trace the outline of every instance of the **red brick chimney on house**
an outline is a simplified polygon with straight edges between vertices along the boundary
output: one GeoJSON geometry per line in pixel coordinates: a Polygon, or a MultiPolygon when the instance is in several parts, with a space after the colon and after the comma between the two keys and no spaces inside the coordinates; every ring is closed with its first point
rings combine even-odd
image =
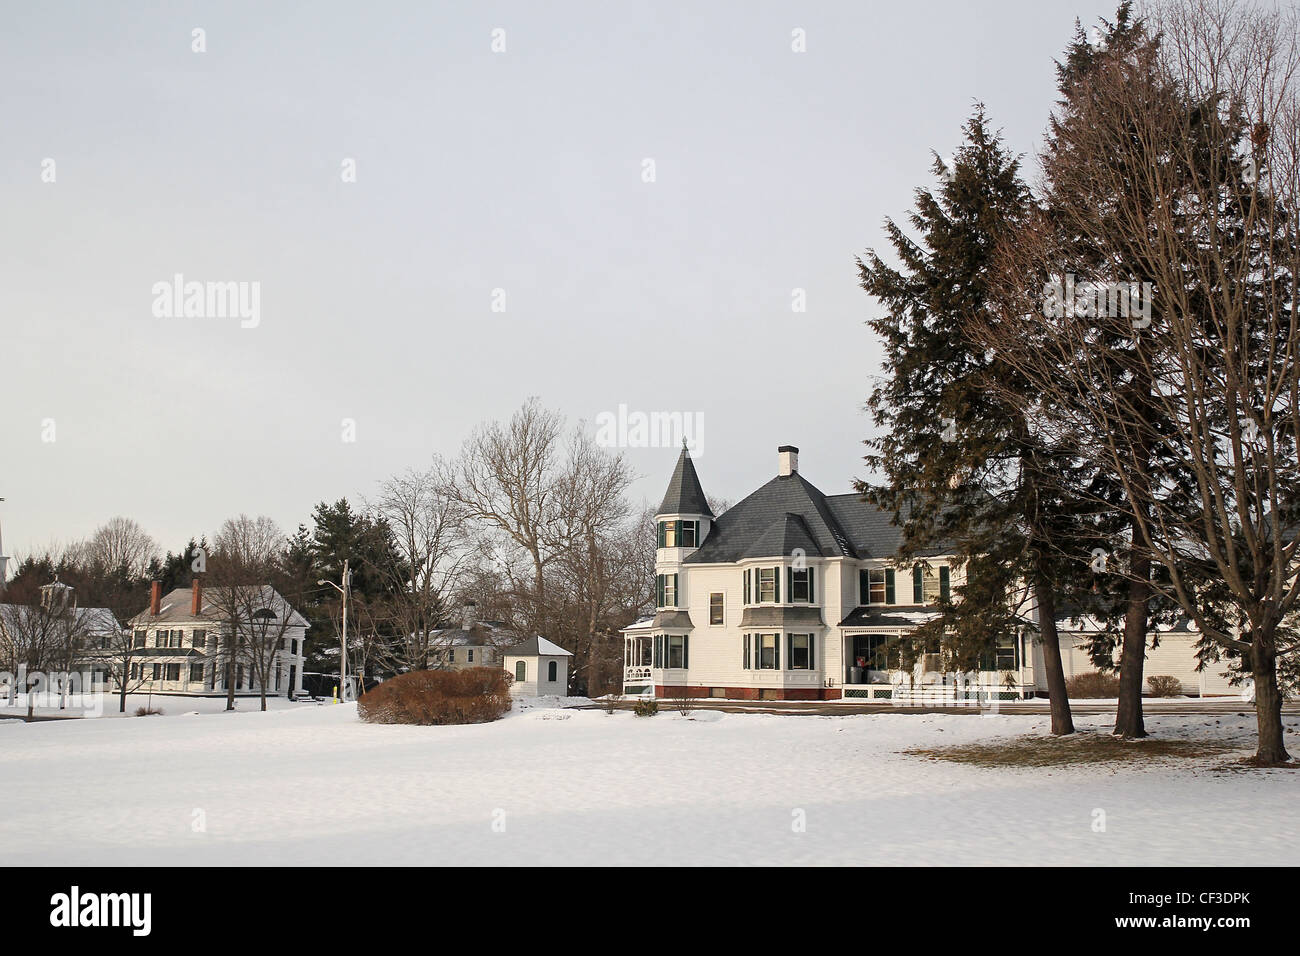
{"type": "Polygon", "coordinates": [[[150,615],[157,616],[160,612],[161,590],[161,581],[153,581],[151,584],[150,615]]]}
{"type": "Polygon", "coordinates": [[[191,616],[196,617],[200,615],[202,604],[202,587],[201,580],[196,576],[192,582],[191,616]]]}

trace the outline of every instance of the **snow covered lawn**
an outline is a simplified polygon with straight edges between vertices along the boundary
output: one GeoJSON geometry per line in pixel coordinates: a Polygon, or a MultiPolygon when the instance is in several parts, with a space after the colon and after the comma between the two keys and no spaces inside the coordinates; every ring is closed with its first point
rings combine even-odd
{"type": "MultiPolygon", "coordinates": [[[[37,696],[34,715],[38,717],[135,717],[136,708],[144,707],[160,710],[159,716],[187,716],[197,713],[206,714],[223,712],[226,708],[226,697],[203,696],[128,694],[125,714],[120,709],[120,699],[117,695],[89,694],[70,698],[66,707],[60,709],[58,696],[53,694],[37,696]]],[[[25,694],[17,694],[12,705],[7,697],[0,698],[0,721],[10,718],[21,718],[26,716],[27,699],[25,694]]],[[[282,697],[267,696],[267,709],[271,710],[311,706],[310,702],[295,702],[282,697]]],[[[260,698],[239,696],[236,700],[236,710],[243,712],[258,711],[261,706],[260,698]]]]}
{"type": "MultiPolygon", "coordinates": [[[[652,718],[532,704],[493,724],[457,727],[371,726],[356,720],[355,705],[296,706],[267,712],[33,723],[0,722],[0,862],[11,866],[41,864],[781,864],[1294,864],[1300,857],[1300,771],[1218,771],[1233,755],[1137,764],[991,769],[903,755],[900,751],[1046,732],[1047,717],[893,714],[827,717],[696,712],[689,720],[667,709],[652,718]],[[1096,811],[1104,811],[1105,831],[1095,831],[1096,811]]],[[[1232,716],[1150,717],[1147,725],[1158,734],[1251,746],[1253,719],[1232,716]]],[[[1300,751],[1300,717],[1286,717],[1292,751],[1300,751]]],[[[1080,727],[1106,728],[1107,717],[1079,717],[1080,727]]]]}

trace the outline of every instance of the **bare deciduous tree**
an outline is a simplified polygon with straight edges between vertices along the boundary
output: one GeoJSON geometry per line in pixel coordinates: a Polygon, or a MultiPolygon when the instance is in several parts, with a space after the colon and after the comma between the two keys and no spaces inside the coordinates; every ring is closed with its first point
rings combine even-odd
{"type": "Polygon", "coordinates": [[[82,549],[82,556],[87,562],[106,570],[125,568],[130,575],[137,577],[144,574],[152,561],[160,556],[159,544],[133,519],[117,516],[100,526],[85,543],[82,549]]]}
{"type": "Polygon", "coordinates": [[[384,481],[379,496],[371,505],[377,517],[386,522],[392,533],[395,547],[386,553],[385,566],[377,568],[389,597],[391,623],[398,634],[388,647],[390,659],[384,663],[399,670],[426,670],[436,653],[434,632],[442,627],[450,599],[472,550],[465,503],[442,483],[448,467],[439,459],[429,469],[408,471],[384,481]]]}

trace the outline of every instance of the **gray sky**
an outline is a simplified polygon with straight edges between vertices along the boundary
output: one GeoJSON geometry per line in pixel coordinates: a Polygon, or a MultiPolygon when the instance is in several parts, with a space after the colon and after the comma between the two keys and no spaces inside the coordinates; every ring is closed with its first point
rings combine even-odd
{"type": "MultiPolygon", "coordinates": [[[[113,514],[131,515],[173,551],[238,512],[270,515],[291,531],[319,500],[370,495],[383,476],[456,450],[475,422],[507,416],[532,394],[577,421],[615,410],[688,412],[704,422],[698,468],[707,493],[736,500],[775,474],[777,444],[799,445],[803,474],[831,494],[859,475],[868,422],[861,408],[880,354],[863,322],[879,308],[858,288],[854,255],[883,243],[882,219],[905,216],[935,150],[948,154],[977,98],[1017,151],[1034,152],[1055,96],[1053,65],[1075,23],[1113,14],[1114,3],[819,2],[539,3],[140,3],[10,4],[0,36],[0,395],[0,515],[8,554],[83,537],[113,514]],[[260,282],[260,324],[242,329],[239,318],[156,318],[153,285],[180,273],[188,280],[260,282]],[[807,312],[791,312],[794,288],[806,289],[807,312]],[[356,442],[343,442],[341,419],[356,420],[356,442]],[[206,30],[206,53],[191,51],[194,28],[206,30]],[[806,30],[806,53],[791,52],[794,29],[806,30]],[[492,311],[493,289],[505,289],[505,312],[492,311]],[[356,161],[356,182],[341,181],[346,158],[356,161]],[[490,49],[496,28],[505,30],[505,53],[490,49]],[[54,159],[55,182],[42,182],[44,160],[54,159]],[[642,181],[645,158],[655,161],[655,182],[642,181]]],[[[639,496],[658,501],[676,458],[675,448],[630,450],[639,496]]]]}

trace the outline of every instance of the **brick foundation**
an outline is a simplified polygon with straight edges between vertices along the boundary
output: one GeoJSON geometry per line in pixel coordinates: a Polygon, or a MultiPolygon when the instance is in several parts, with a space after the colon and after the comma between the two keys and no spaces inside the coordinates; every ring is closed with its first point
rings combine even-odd
{"type": "Polygon", "coordinates": [[[836,700],[842,698],[842,690],[838,688],[773,688],[729,687],[717,688],[710,686],[655,685],[654,689],[656,698],[670,700],[683,694],[695,699],[769,700],[802,701],[836,700]],[[722,697],[714,697],[713,692],[716,688],[723,691],[722,697]]]}

